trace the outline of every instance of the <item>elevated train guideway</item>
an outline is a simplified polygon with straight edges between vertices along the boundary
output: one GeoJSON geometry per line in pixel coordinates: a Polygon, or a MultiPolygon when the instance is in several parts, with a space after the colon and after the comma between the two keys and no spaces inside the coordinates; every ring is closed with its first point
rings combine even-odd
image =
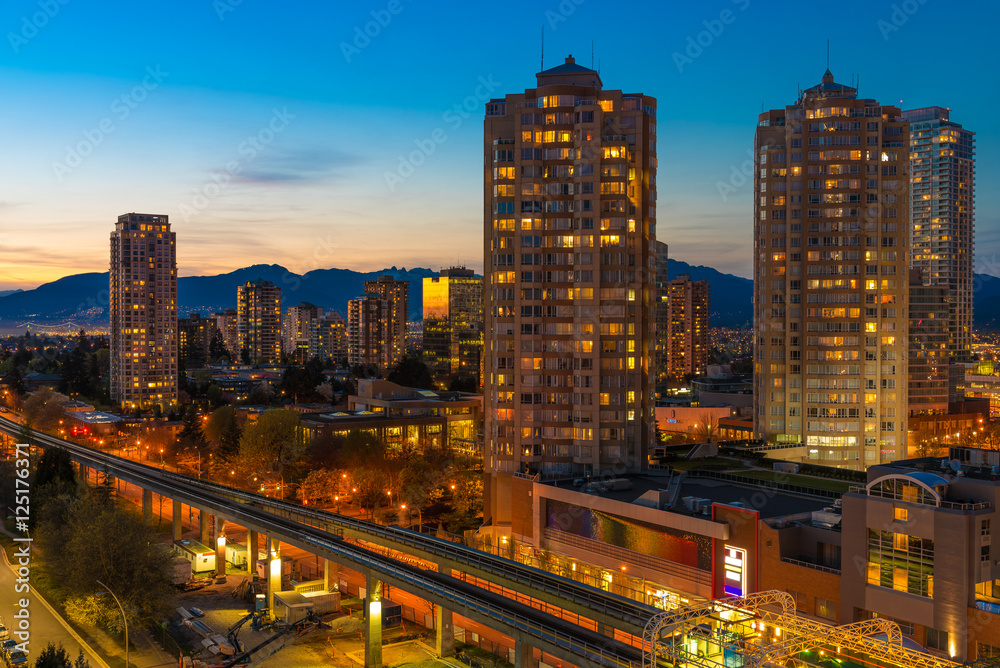
{"type": "Polygon", "coordinates": [[[692,666],[700,668],[760,668],[782,666],[819,666],[821,657],[836,659],[839,664],[849,662],[880,668],[958,668],[961,664],[904,646],[901,632],[896,622],[880,618],[839,626],[830,625],[797,615],[793,598],[786,592],[773,590],[701,603],[656,615],[649,622],[644,634],[644,646],[649,650],[644,655],[644,668],[651,668],[665,661],[676,666],[692,666]]]}
{"type": "MultiPolygon", "coordinates": [[[[279,540],[360,572],[368,578],[368,591],[377,592],[381,583],[395,586],[507,635],[515,640],[517,666],[527,666],[531,661],[530,648],[534,647],[577,666],[602,666],[608,668],[642,668],[643,651],[627,644],[480,588],[443,572],[421,569],[344,541],[341,532],[334,533],[210,491],[200,481],[111,455],[35,431],[36,445],[64,449],[79,465],[100,470],[111,476],[188,505],[267,536],[274,542],[279,540]]],[[[373,595],[368,603],[366,630],[366,665],[381,666],[380,601],[373,595]]],[[[16,437],[21,425],[0,417],[0,431],[16,437]]],[[[373,531],[374,526],[364,528],[369,540],[380,543],[373,531]]],[[[515,570],[535,571],[510,561],[515,570]]],[[[460,571],[466,566],[452,555],[460,571]]],[[[281,561],[273,558],[272,567],[281,561]]]]}

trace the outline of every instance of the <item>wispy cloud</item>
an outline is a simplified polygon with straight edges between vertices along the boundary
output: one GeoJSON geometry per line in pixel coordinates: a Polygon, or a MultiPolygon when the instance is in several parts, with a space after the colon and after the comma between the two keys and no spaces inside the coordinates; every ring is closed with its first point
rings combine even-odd
{"type": "Polygon", "coordinates": [[[299,148],[274,148],[256,158],[248,168],[234,177],[234,182],[259,185],[278,184],[312,183],[344,176],[347,169],[356,167],[364,162],[361,157],[333,149],[299,148]]]}

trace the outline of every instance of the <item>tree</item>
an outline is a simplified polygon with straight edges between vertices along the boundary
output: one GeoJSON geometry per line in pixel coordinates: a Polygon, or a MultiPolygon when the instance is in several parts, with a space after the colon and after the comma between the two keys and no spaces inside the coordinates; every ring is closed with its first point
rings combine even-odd
{"type": "Polygon", "coordinates": [[[24,402],[23,411],[28,422],[35,428],[41,430],[48,430],[56,428],[66,415],[65,410],[55,393],[47,388],[42,388],[35,392],[24,402]]]}
{"type": "Polygon", "coordinates": [[[299,413],[281,409],[272,409],[260,414],[256,422],[248,424],[240,437],[239,446],[234,462],[243,477],[248,477],[264,472],[274,470],[281,474],[286,466],[297,461],[303,453],[304,449],[296,440],[296,431],[299,421],[299,413]]]}
{"type": "Polygon", "coordinates": [[[478,382],[476,378],[471,376],[463,378],[457,377],[450,382],[448,389],[450,391],[455,391],[471,393],[476,393],[478,390],[478,382]]]}
{"type": "Polygon", "coordinates": [[[429,369],[425,363],[416,354],[407,353],[389,373],[386,379],[402,386],[420,389],[433,390],[435,385],[429,369]]]}
{"type": "Polygon", "coordinates": [[[70,659],[69,655],[64,648],[61,643],[57,646],[50,642],[39,654],[34,663],[34,668],[89,668],[90,664],[84,657],[81,649],[75,662],[70,659]]]}
{"type": "Polygon", "coordinates": [[[183,425],[182,429],[179,434],[179,438],[185,445],[200,448],[205,445],[205,439],[202,433],[201,423],[195,405],[189,405],[186,410],[182,421],[183,425]]]}
{"type": "Polygon", "coordinates": [[[10,391],[17,396],[23,396],[26,391],[23,382],[23,377],[16,363],[13,364],[7,381],[10,391]]]}
{"type": "Polygon", "coordinates": [[[697,423],[694,428],[694,435],[701,442],[711,443],[713,437],[717,435],[719,428],[719,421],[718,416],[713,413],[705,411],[701,414],[697,423]]]}
{"type": "Polygon", "coordinates": [[[372,433],[358,429],[349,431],[338,451],[337,456],[342,467],[348,470],[353,470],[367,467],[384,462],[386,457],[386,451],[385,444],[372,433]]]}
{"type": "Polygon", "coordinates": [[[43,566],[55,585],[67,594],[66,613],[77,621],[94,624],[119,634],[124,630],[117,605],[110,596],[97,596],[100,586],[95,582],[101,580],[118,596],[130,624],[138,626],[145,619],[166,614],[173,591],[169,575],[171,559],[168,549],[160,543],[153,527],[145,524],[133,511],[99,503],[89,496],[55,498],[41,510],[35,538],[38,542],[43,566]]]}

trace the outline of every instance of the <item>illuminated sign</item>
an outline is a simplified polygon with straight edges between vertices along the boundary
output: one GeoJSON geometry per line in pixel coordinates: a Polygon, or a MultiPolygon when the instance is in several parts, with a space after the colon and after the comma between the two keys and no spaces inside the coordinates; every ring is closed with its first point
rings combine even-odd
{"type": "Polygon", "coordinates": [[[735,596],[743,596],[746,592],[746,572],[745,568],[746,556],[746,550],[726,545],[724,549],[724,591],[726,595],[735,596]]]}

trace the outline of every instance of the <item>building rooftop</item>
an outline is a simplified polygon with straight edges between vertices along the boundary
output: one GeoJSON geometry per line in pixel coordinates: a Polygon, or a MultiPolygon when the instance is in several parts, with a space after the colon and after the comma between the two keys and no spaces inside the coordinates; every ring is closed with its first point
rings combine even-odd
{"type": "Polygon", "coordinates": [[[99,424],[112,424],[122,422],[122,418],[118,416],[98,411],[79,411],[72,413],[71,417],[75,420],[88,424],[94,425],[99,424]]]}
{"type": "Polygon", "coordinates": [[[759,512],[762,519],[819,511],[832,504],[830,499],[810,498],[767,488],[763,485],[735,484],[731,481],[688,475],[680,476],[680,489],[674,492],[675,477],[671,483],[666,476],[631,475],[608,481],[592,480],[556,481],[548,483],[554,486],[566,487],[571,484],[580,492],[632,504],[655,507],[655,498],[673,498],[677,500],[672,506],[662,505],[659,509],[691,516],[710,517],[712,503],[736,506],[759,512]],[[688,500],[700,501],[695,503],[688,500]]]}
{"type": "Polygon", "coordinates": [[[592,69],[584,67],[575,63],[575,59],[570,54],[561,65],[538,72],[536,76],[537,86],[541,87],[549,85],[567,85],[592,86],[599,90],[603,87],[599,73],[592,69]]]}

